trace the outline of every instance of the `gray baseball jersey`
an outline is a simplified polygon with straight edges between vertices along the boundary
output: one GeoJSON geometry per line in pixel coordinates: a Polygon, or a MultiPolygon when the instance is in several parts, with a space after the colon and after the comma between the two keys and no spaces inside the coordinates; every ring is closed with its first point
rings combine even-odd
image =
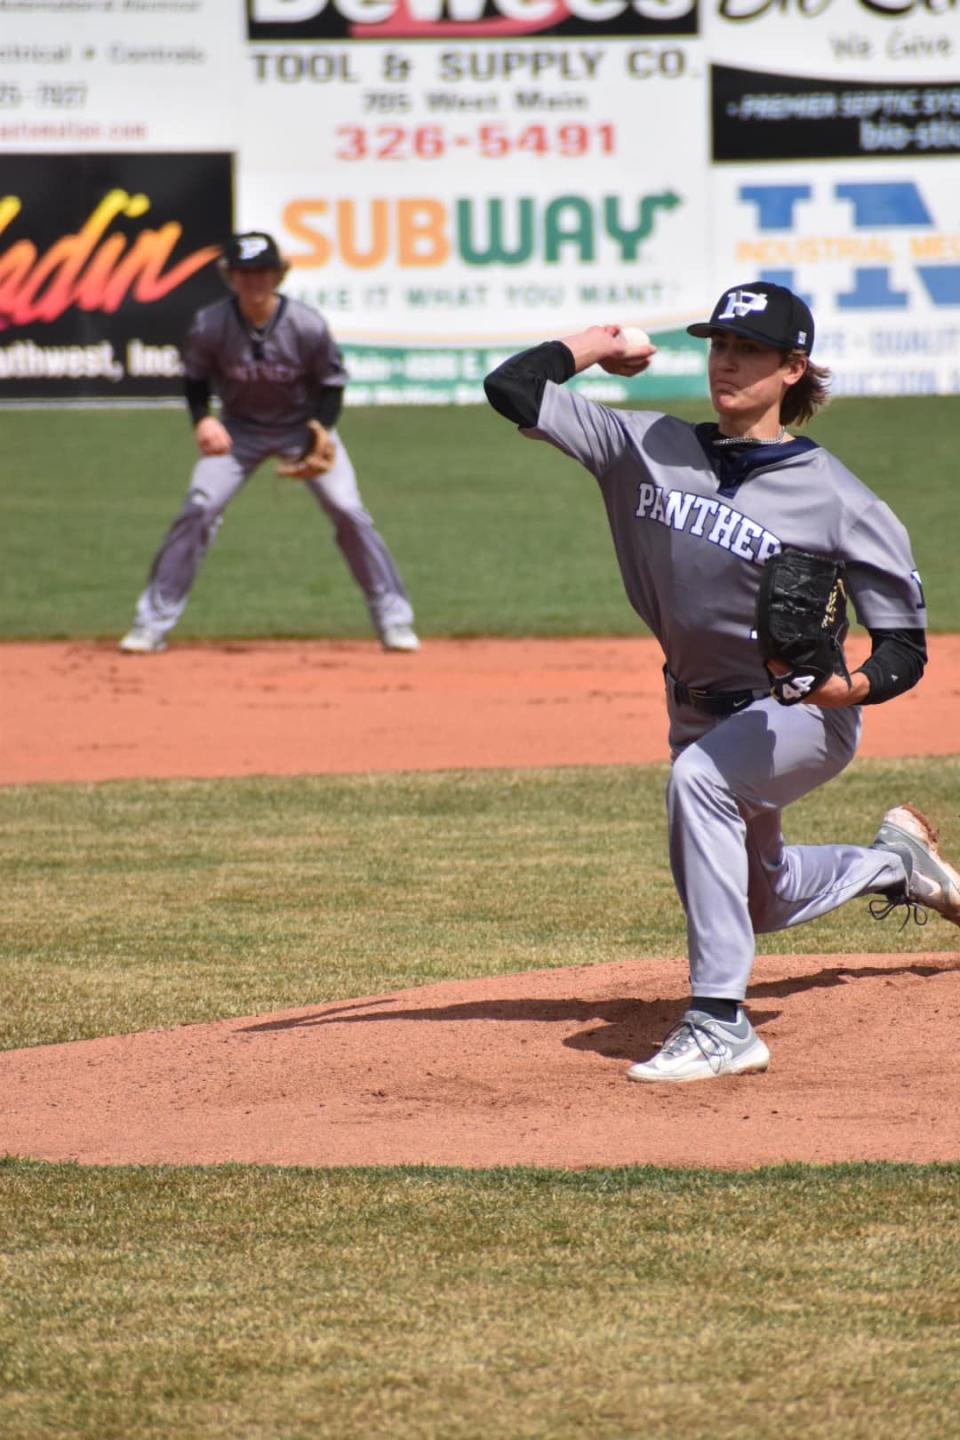
{"type": "Polygon", "coordinates": [[[903,864],[892,854],[855,844],[786,845],[781,832],[781,810],[841,772],[855,754],[863,720],[860,707],[822,709],[809,703],[785,708],[772,698],[753,632],[756,594],[764,561],[786,544],[844,559],[848,586],[858,618],[869,628],[917,630],[926,626],[923,597],[905,530],[893,513],[831,454],[805,440],[770,447],[771,464],[759,463],[743,481],[725,487],[708,460],[692,425],[660,413],[609,410],[547,381],[536,427],[521,433],[547,441],[594,473],[602,491],[626,592],[634,608],[661,642],[672,674],[687,685],[725,691],[753,689],[764,697],[724,719],[704,715],[668,696],[674,761],[667,796],[671,869],[685,911],[691,984],[694,996],[739,999],[745,995],[754,959],[756,933],[780,930],[825,914],[855,896],[902,883],[903,864]]]}
{"type": "MultiPolygon", "coordinates": [[[[232,441],[229,454],[203,455],[195,465],[186,501],[162,542],[137,605],[135,625],[161,639],[176,625],[184,610],[201,563],[220,526],[225,509],[258,466],[271,454],[293,459],[303,454],[310,438],[305,422],[317,414],[319,391],[344,386],[347,378],[341,355],[320,313],[283,295],[268,323],[258,329],[248,325],[232,297],[198,311],[182,351],[188,379],[207,380],[221,397],[223,423],[232,441]]],[[[333,468],[303,483],[332,522],[337,545],[364,596],[375,628],[382,637],[390,628],[412,626],[413,608],[392,555],[362,501],[352,463],[343,440],[337,435],[333,468]]]]}
{"type": "Polygon", "coordinates": [[[752,629],[756,596],[764,561],[785,545],[831,555],[846,562],[848,590],[859,621],[870,629],[925,628],[924,600],[906,531],[893,512],[828,451],[805,442],[775,448],[776,463],[757,469],[731,493],[725,493],[691,425],[663,413],[611,410],[548,381],[536,427],[521,433],[548,441],[587,468],[597,478],[604,499],[624,585],[631,604],[660,642],[673,675],[688,685],[725,690],[769,688],[752,629]]]}
{"type": "Polygon", "coordinates": [[[321,315],[311,308],[284,295],[268,324],[257,331],[245,322],[234,299],[229,297],[198,311],[183,348],[184,368],[189,379],[208,379],[221,398],[224,415],[256,424],[288,428],[300,425],[315,412],[315,398],[319,388],[345,386],[347,377],[342,357],[321,315]]]}

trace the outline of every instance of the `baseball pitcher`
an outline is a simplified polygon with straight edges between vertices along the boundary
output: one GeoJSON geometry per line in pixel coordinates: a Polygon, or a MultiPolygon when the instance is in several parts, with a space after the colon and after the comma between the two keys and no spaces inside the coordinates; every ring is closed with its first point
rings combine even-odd
{"type": "Polygon", "coordinates": [[[782,809],[840,773],[857,752],[864,706],[884,703],[918,683],[926,661],[924,597],[906,530],[890,509],[826,449],[786,428],[807,421],[825,401],[830,373],[811,362],[815,322],[805,303],[785,287],[758,281],[724,291],[708,320],[687,328],[709,342],[708,379],[715,422],[692,425],[666,414],[608,409],[563,387],[571,377],[597,363],[611,374],[639,375],[654,361],[655,347],[613,325],[598,326],[516,355],[486,378],[489,402],[528,438],[545,441],[586,467],[599,484],[627,597],[662,645],[673,764],[667,799],[671,868],[687,920],[691,1006],[654,1056],[630,1067],[628,1078],[642,1082],[683,1082],[766,1069],[770,1055],[743,1008],[755,954],[755,936],[809,921],[860,895],[878,896],[878,917],[901,905],[918,917],[924,906],[960,925],[960,874],[938,854],[936,828],[909,804],[888,811],[872,844],[786,845],[781,830],[782,809]],[[851,675],[843,657],[847,599],[872,637],[872,655],[851,675]]]}

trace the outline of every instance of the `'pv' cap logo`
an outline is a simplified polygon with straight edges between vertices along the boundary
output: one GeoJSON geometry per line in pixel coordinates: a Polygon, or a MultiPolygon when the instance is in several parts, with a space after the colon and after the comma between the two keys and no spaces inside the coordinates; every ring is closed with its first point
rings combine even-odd
{"type": "Polygon", "coordinates": [[[714,331],[728,331],[768,347],[786,351],[797,348],[809,355],[813,349],[814,325],[812,314],[805,302],[786,287],[762,280],[746,282],[730,288],[721,295],[709,320],[687,325],[687,333],[702,338],[712,338],[714,331]]]}
{"type": "Polygon", "coordinates": [[[237,241],[238,251],[238,256],[240,260],[248,261],[269,250],[270,246],[268,238],[261,235],[239,236],[237,241]]]}
{"type": "Polygon", "coordinates": [[[723,311],[714,318],[719,320],[741,318],[753,313],[758,313],[766,310],[768,302],[768,296],[761,292],[739,289],[727,293],[726,305],[723,311]]]}

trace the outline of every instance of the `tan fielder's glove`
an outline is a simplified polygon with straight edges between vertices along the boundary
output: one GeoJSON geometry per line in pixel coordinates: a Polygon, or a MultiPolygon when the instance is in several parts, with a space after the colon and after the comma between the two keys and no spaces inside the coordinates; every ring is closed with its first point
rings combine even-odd
{"type": "Polygon", "coordinates": [[[301,480],[311,478],[326,473],[332,468],[336,453],[336,442],[324,427],[315,419],[307,421],[311,436],[310,446],[300,459],[281,463],[277,468],[277,474],[283,477],[301,480]]]}

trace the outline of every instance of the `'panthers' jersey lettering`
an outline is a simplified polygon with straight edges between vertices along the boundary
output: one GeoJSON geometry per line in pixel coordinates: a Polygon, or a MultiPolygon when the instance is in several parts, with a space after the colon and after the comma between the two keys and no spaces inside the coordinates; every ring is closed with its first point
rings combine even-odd
{"type": "Polygon", "coordinates": [[[716,499],[677,490],[667,491],[650,481],[642,481],[637,486],[636,518],[662,524],[669,528],[703,538],[745,560],[761,566],[782,548],[780,540],[773,534],[732,507],[716,499]]]}
{"type": "Polygon", "coordinates": [[[291,365],[261,361],[253,361],[246,363],[223,365],[222,374],[230,380],[240,383],[259,381],[266,381],[281,384],[288,384],[296,380],[301,372],[291,365]]]}
{"type": "MultiPolygon", "coordinates": [[[[550,380],[545,385],[536,427],[522,433],[550,442],[593,474],[603,497],[625,590],[632,607],[661,643],[670,670],[687,683],[730,691],[770,688],[754,635],[756,599],[763,568],[772,556],[788,546],[833,556],[845,562],[849,597],[858,621],[868,628],[921,628],[926,620],[906,531],[895,515],[835,458],[813,442],[794,441],[777,448],[728,486],[712,464],[695,426],[660,412],[610,409],[550,380]]],[[[751,312],[751,293],[733,297],[751,312]]]]}
{"type": "Polygon", "coordinates": [[[343,387],[347,377],[340,352],[320,313],[290,297],[281,297],[279,307],[263,333],[252,334],[234,300],[228,297],[202,309],[196,315],[183,349],[185,372],[192,379],[206,379],[221,398],[224,415],[242,418],[245,423],[290,427],[301,425],[316,412],[317,394],[327,387],[343,387]]]}

